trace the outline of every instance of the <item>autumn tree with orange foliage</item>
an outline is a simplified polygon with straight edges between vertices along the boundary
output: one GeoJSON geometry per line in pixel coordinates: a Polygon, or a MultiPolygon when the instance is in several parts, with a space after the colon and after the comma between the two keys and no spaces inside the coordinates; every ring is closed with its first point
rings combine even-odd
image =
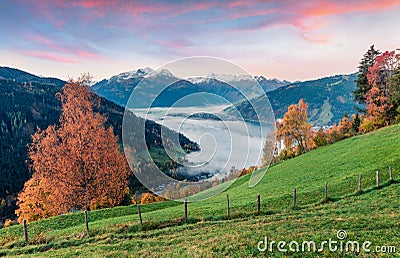
{"type": "Polygon", "coordinates": [[[393,106],[388,103],[388,97],[385,96],[379,88],[373,85],[368,93],[365,95],[366,101],[368,104],[366,109],[368,116],[363,122],[361,126],[364,131],[366,132],[370,131],[366,129],[366,124],[371,123],[372,129],[376,129],[380,127],[389,125],[391,118],[390,114],[393,106]]]}
{"type": "Polygon", "coordinates": [[[352,115],[350,119],[349,118],[347,112],[338,125],[334,125],[330,128],[324,131],[318,131],[313,140],[317,147],[319,147],[327,144],[331,144],[346,138],[356,135],[359,131],[358,127],[360,122],[358,115],[352,115]],[[323,143],[325,144],[318,144],[323,143]]]}
{"type": "Polygon", "coordinates": [[[310,144],[311,134],[311,124],[307,123],[308,117],[308,104],[303,101],[301,98],[297,105],[295,104],[289,106],[287,111],[284,115],[282,122],[277,125],[277,139],[283,139],[286,149],[297,149],[297,155],[307,152],[311,148],[310,144]]]}
{"type": "Polygon", "coordinates": [[[251,166],[248,169],[244,168],[243,168],[238,176],[239,177],[241,177],[254,172],[256,169],[257,171],[257,167],[255,166],[251,166]]]}
{"type": "Polygon", "coordinates": [[[28,221],[34,221],[42,219],[49,217],[58,215],[60,211],[66,210],[66,207],[57,206],[53,205],[60,200],[62,200],[62,195],[61,197],[60,192],[53,188],[46,178],[39,178],[35,173],[31,179],[26,182],[24,186],[24,190],[19,194],[18,201],[19,209],[15,211],[18,218],[18,222],[21,224],[24,218],[28,221]]]}
{"type": "Polygon", "coordinates": [[[140,201],[141,204],[147,204],[157,202],[162,202],[166,201],[166,199],[160,196],[155,195],[151,193],[143,193],[141,198],[140,201]]]}
{"type": "Polygon", "coordinates": [[[123,154],[120,153],[120,147],[113,132],[113,128],[105,128],[104,124],[106,120],[105,116],[92,112],[95,98],[88,88],[89,76],[84,76],[76,81],[69,81],[58,95],[62,103],[62,111],[58,126],[49,126],[45,131],[39,130],[33,137],[33,141],[29,149],[29,156],[33,173],[32,179],[27,182],[23,190],[18,197],[19,208],[16,212],[20,219],[26,218],[30,221],[68,212],[72,210],[86,210],[119,205],[127,194],[129,194],[128,181],[130,170],[123,154]]]}
{"type": "Polygon", "coordinates": [[[361,124],[361,129],[365,132],[371,131],[383,126],[387,126],[393,122],[398,113],[398,102],[394,101],[393,99],[399,91],[399,87],[398,82],[394,83],[396,80],[396,75],[400,68],[400,54],[398,54],[394,51],[387,51],[377,57],[376,58],[374,64],[369,68],[367,76],[368,82],[371,88],[364,96],[367,106],[366,110],[367,114],[361,124]]]}

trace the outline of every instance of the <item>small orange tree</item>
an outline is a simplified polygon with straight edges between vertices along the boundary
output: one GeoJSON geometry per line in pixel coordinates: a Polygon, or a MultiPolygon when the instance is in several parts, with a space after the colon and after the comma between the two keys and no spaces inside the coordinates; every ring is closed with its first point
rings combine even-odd
{"type": "Polygon", "coordinates": [[[19,208],[16,212],[20,218],[38,219],[64,213],[74,209],[85,210],[103,207],[110,207],[120,204],[128,191],[128,178],[130,171],[124,156],[119,152],[120,147],[117,141],[117,137],[113,134],[113,128],[104,128],[105,117],[93,112],[93,95],[88,88],[89,76],[84,76],[76,81],[69,81],[58,95],[62,103],[62,111],[58,126],[50,126],[44,131],[39,130],[33,137],[33,141],[29,149],[29,157],[32,163],[33,175],[32,179],[26,183],[25,187],[18,197],[19,208]],[[29,215],[34,213],[36,217],[29,215]]]}
{"type": "Polygon", "coordinates": [[[140,201],[141,204],[147,204],[157,202],[161,202],[166,201],[166,199],[160,196],[155,195],[151,193],[143,193],[141,198],[140,201]]]}
{"type": "Polygon", "coordinates": [[[307,152],[311,146],[309,146],[312,124],[307,123],[308,117],[308,104],[303,101],[301,98],[297,105],[295,104],[289,106],[287,111],[284,115],[283,120],[281,124],[277,126],[277,133],[278,139],[283,138],[285,145],[286,149],[298,148],[298,154],[307,152]]]}
{"type": "Polygon", "coordinates": [[[24,190],[19,194],[18,201],[19,209],[15,211],[18,217],[18,222],[22,223],[23,219],[30,221],[34,221],[57,215],[61,211],[66,210],[65,207],[61,207],[61,203],[57,206],[53,205],[57,200],[61,200],[62,196],[59,195],[60,191],[57,191],[57,189],[52,188],[49,182],[46,178],[39,178],[35,173],[32,178],[26,182],[24,186],[24,190]]]}

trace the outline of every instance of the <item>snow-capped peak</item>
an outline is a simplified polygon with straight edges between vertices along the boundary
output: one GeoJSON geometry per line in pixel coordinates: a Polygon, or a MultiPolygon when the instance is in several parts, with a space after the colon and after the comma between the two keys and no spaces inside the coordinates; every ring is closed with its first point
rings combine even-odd
{"type": "Polygon", "coordinates": [[[217,74],[212,73],[209,77],[219,80],[227,82],[235,82],[247,80],[252,80],[253,77],[251,75],[243,74],[238,75],[226,74],[217,74]]]}
{"type": "Polygon", "coordinates": [[[263,76],[254,76],[254,79],[258,81],[259,82],[267,81],[272,82],[279,84],[289,84],[290,82],[286,80],[280,80],[275,78],[271,79],[268,79],[263,76]]]}
{"type": "Polygon", "coordinates": [[[151,78],[152,77],[156,77],[160,76],[169,78],[173,77],[177,77],[175,76],[171,73],[171,72],[166,69],[160,69],[162,70],[157,70],[152,72],[152,73],[149,74],[151,78]]]}
{"type": "Polygon", "coordinates": [[[144,77],[148,75],[154,71],[154,70],[148,67],[144,68],[142,68],[132,71],[122,73],[112,77],[111,79],[117,79],[117,81],[126,80],[134,78],[144,77]]]}
{"type": "Polygon", "coordinates": [[[254,78],[257,82],[261,82],[267,80],[264,76],[254,76],[254,78]]]}
{"type": "Polygon", "coordinates": [[[147,68],[144,68],[136,70],[136,73],[141,75],[145,76],[152,73],[154,70],[149,67],[145,67],[147,68]]]}
{"type": "Polygon", "coordinates": [[[207,77],[189,77],[191,78],[186,78],[184,79],[192,83],[193,84],[210,83],[211,80],[215,80],[213,78],[207,77]]]}
{"type": "MultiPolygon", "coordinates": [[[[285,80],[272,79],[268,79],[263,76],[253,76],[249,74],[220,74],[212,73],[207,76],[199,76],[187,78],[184,79],[194,84],[210,83],[214,80],[221,81],[227,83],[238,83],[250,81],[254,81],[255,80],[260,83],[265,83],[272,82],[278,84],[287,84],[291,83],[285,80]]],[[[154,70],[148,67],[144,68],[140,68],[134,71],[124,72],[112,77],[107,81],[108,83],[112,81],[121,82],[126,81],[130,79],[134,79],[138,78],[140,79],[145,78],[161,78],[171,80],[180,79],[180,77],[176,76],[167,69],[162,69],[154,70]]]]}

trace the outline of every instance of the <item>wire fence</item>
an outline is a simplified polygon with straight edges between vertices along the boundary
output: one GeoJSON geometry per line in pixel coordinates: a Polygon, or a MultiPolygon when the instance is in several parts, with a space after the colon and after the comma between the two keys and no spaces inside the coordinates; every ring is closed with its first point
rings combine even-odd
{"type": "MultiPolygon", "coordinates": [[[[375,177],[375,186],[368,190],[376,190],[390,185],[398,182],[394,180],[393,174],[392,167],[389,167],[389,181],[382,183],[380,170],[376,170],[375,177]]],[[[359,195],[364,193],[363,186],[363,178],[362,174],[359,174],[357,182],[357,186],[356,190],[353,194],[345,196],[348,197],[354,195],[359,195]]],[[[185,197],[183,204],[183,218],[181,217],[174,220],[175,221],[181,219],[184,223],[189,223],[188,202],[185,197]]],[[[235,214],[232,214],[231,205],[231,201],[229,194],[226,194],[226,214],[227,219],[231,219],[236,217],[235,214]]],[[[325,182],[324,187],[324,198],[321,204],[331,202],[336,200],[330,197],[329,192],[329,186],[328,182],[325,182]]],[[[260,194],[257,194],[255,202],[256,206],[254,209],[259,217],[262,213],[261,205],[262,201],[260,194]]],[[[145,226],[144,228],[143,225],[145,221],[142,213],[140,204],[137,204],[137,211],[139,223],[140,227],[145,230],[145,226]]],[[[295,187],[293,190],[292,197],[293,199],[292,208],[299,208],[302,206],[298,206],[298,189],[295,187]]],[[[85,234],[90,234],[89,225],[89,212],[85,210],[84,214],[85,230],[85,234]]],[[[23,225],[24,238],[25,242],[29,242],[28,226],[29,226],[26,220],[23,220],[22,227],[23,225]]],[[[172,222],[171,225],[175,225],[172,222]]]]}

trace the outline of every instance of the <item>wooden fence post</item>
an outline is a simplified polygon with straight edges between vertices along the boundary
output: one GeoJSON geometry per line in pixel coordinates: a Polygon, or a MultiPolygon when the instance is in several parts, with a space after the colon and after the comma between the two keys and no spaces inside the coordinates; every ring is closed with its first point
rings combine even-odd
{"type": "Polygon", "coordinates": [[[358,190],[357,188],[358,192],[361,192],[362,188],[362,174],[359,174],[358,183],[358,190]]]}
{"type": "Polygon", "coordinates": [[[297,198],[297,190],[295,186],[293,193],[293,206],[295,207],[296,206],[297,198]]]}
{"type": "Polygon", "coordinates": [[[24,234],[25,242],[28,242],[29,240],[28,232],[27,223],[26,219],[23,220],[23,224],[24,234]]]}
{"type": "Polygon", "coordinates": [[[258,194],[257,199],[257,209],[258,207],[257,212],[259,216],[261,212],[261,205],[260,194],[258,194]]]}
{"type": "Polygon", "coordinates": [[[185,198],[184,203],[184,214],[185,222],[189,221],[188,220],[188,216],[187,203],[187,198],[185,198]]]}
{"type": "Polygon", "coordinates": [[[226,197],[227,203],[227,215],[229,219],[230,217],[230,207],[229,196],[227,193],[226,197]]]}
{"type": "Polygon", "coordinates": [[[137,205],[138,214],[139,218],[140,226],[142,226],[142,219],[140,206],[138,203],[137,205]]]}
{"type": "Polygon", "coordinates": [[[86,232],[87,236],[89,233],[89,229],[88,216],[88,212],[89,211],[85,210],[85,220],[86,232]]]}
{"type": "Polygon", "coordinates": [[[379,170],[377,170],[376,173],[376,187],[379,187],[380,183],[379,176],[379,170]]]}
{"type": "Polygon", "coordinates": [[[328,199],[328,184],[329,183],[325,182],[325,201],[329,200],[328,199]]]}
{"type": "Polygon", "coordinates": [[[393,180],[392,168],[393,167],[389,166],[389,175],[390,179],[389,179],[392,184],[393,180]]]}

